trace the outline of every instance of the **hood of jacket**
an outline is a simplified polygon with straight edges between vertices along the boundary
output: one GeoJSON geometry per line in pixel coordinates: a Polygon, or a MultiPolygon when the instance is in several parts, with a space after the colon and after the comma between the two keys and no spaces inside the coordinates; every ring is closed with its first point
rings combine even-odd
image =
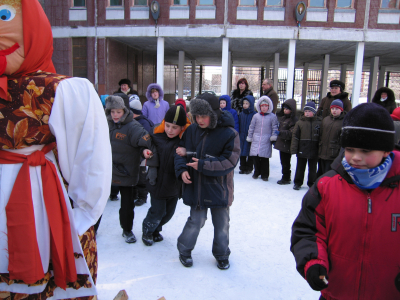
{"type": "Polygon", "coordinates": [[[248,95],[243,98],[243,101],[246,100],[250,103],[250,105],[248,109],[243,109],[243,113],[244,112],[249,114],[254,112],[254,107],[255,99],[252,95],[248,95]]]}
{"type": "Polygon", "coordinates": [[[381,87],[376,91],[374,96],[372,100],[373,103],[381,103],[380,98],[381,100],[381,94],[383,93],[387,93],[387,102],[394,102],[395,100],[394,91],[389,88],[385,87],[381,87]]]}
{"type": "Polygon", "coordinates": [[[146,96],[147,100],[152,102],[156,102],[155,101],[151,96],[151,90],[153,89],[157,89],[159,92],[159,99],[160,101],[163,100],[164,92],[160,85],[156,83],[152,83],[147,87],[146,96]]]}
{"type": "Polygon", "coordinates": [[[297,105],[295,100],[293,99],[288,99],[282,104],[282,108],[281,109],[277,114],[278,117],[284,116],[284,111],[283,106],[286,105],[290,107],[291,112],[290,116],[291,118],[296,116],[297,109],[297,105]]]}
{"type": "Polygon", "coordinates": [[[256,104],[257,111],[260,112],[261,112],[260,104],[263,102],[267,102],[269,105],[269,107],[267,113],[271,113],[273,110],[273,104],[271,100],[268,96],[263,96],[261,97],[260,97],[256,104]]]}
{"type": "Polygon", "coordinates": [[[232,108],[231,105],[231,99],[229,95],[223,95],[221,96],[220,96],[219,100],[225,100],[226,102],[226,107],[221,110],[230,110],[232,108]]]}

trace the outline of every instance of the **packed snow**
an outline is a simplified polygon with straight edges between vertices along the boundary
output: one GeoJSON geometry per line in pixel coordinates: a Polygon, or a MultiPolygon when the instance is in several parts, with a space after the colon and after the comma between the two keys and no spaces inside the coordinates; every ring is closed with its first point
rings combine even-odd
{"type": "MultiPolygon", "coordinates": [[[[200,234],[195,248],[192,253],[193,267],[185,268],[179,261],[176,243],[189,215],[190,208],[179,199],[174,217],[163,228],[164,241],[157,243],[150,247],[144,245],[141,240],[142,232],[142,222],[150,206],[150,195],[146,204],[135,208],[135,215],[133,231],[138,241],[134,244],[125,243],[120,225],[118,212],[121,201],[108,201],[97,235],[98,257],[98,275],[97,284],[99,300],[109,300],[114,298],[120,290],[125,290],[130,299],[156,300],[164,296],[166,300],[245,299],[319,299],[319,293],[312,290],[296,270],[295,263],[290,247],[291,226],[300,209],[302,198],[308,189],[304,183],[300,191],[293,190],[293,182],[289,185],[280,185],[276,183],[281,177],[281,168],[278,151],[274,149],[273,156],[270,160],[270,176],[268,182],[253,179],[251,174],[247,175],[239,174],[239,163],[235,170],[234,181],[235,185],[234,202],[230,209],[230,269],[220,271],[211,252],[213,237],[213,228],[209,211],[208,219],[200,234]]],[[[292,155],[292,180],[296,165],[296,157],[292,155]]],[[[304,179],[306,183],[308,169],[304,179]]]]}

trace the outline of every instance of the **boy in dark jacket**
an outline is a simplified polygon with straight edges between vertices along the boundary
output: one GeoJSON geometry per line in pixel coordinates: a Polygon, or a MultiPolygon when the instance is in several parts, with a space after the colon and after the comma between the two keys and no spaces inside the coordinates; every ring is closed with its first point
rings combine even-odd
{"type": "Polygon", "coordinates": [[[313,290],[321,291],[321,299],[331,300],[336,299],[356,299],[371,300],[380,299],[391,300],[400,299],[400,257],[398,251],[400,247],[400,188],[400,152],[393,151],[394,127],[389,114],[384,108],[372,102],[359,105],[347,113],[343,121],[341,137],[341,145],[344,149],[334,162],[330,171],[322,175],[303,198],[302,208],[292,227],[291,248],[296,261],[297,270],[307,281],[313,290]]]}
{"type": "Polygon", "coordinates": [[[252,174],[254,161],[250,154],[251,143],[246,140],[251,122],[253,117],[256,113],[254,109],[254,105],[255,101],[254,96],[248,95],[244,97],[242,105],[242,111],[239,115],[239,125],[240,147],[241,151],[240,160],[240,169],[239,174],[252,174]]]}
{"type": "Polygon", "coordinates": [[[182,187],[181,182],[175,177],[174,156],[182,135],[190,123],[182,106],[178,105],[170,108],[167,112],[164,119],[161,124],[154,128],[150,135],[157,149],[159,160],[159,166],[157,169],[157,177],[155,185],[148,184],[148,188],[151,196],[151,206],[148,211],[147,215],[143,221],[143,233],[142,240],[145,245],[152,246],[154,242],[159,242],[164,239],[160,233],[163,227],[173,216],[182,187]]]}
{"type": "MultiPolygon", "coordinates": [[[[142,105],[138,96],[136,95],[131,95],[129,98],[129,103],[130,109],[133,114],[133,118],[142,125],[145,130],[149,133],[151,132],[153,127],[154,127],[154,123],[142,114],[142,105]]],[[[140,166],[139,176],[139,180],[136,186],[137,193],[135,196],[135,206],[141,206],[147,202],[147,198],[148,192],[146,185],[146,180],[147,170],[145,165],[146,161],[145,159],[142,159],[140,166]]]]}
{"type": "Polygon", "coordinates": [[[311,101],[304,106],[304,113],[296,124],[293,130],[291,148],[291,154],[297,154],[297,163],[293,189],[300,190],[304,180],[304,175],[307,163],[308,163],[308,179],[307,184],[310,188],[314,183],[316,179],[316,175],[318,158],[318,150],[319,138],[321,122],[321,118],[316,116],[315,103],[311,101]]]}
{"type": "Polygon", "coordinates": [[[291,152],[290,152],[293,130],[295,125],[298,120],[296,116],[296,101],[293,99],[287,99],[282,105],[281,111],[277,114],[279,118],[279,129],[277,139],[275,143],[274,148],[280,151],[280,160],[282,168],[282,179],[278,180],[276,184],[285,185],[291,183],[291,152]]]}
{"type": "Polygon", "coordinates": [[[185,204],[191,207],[190,215],[178,240],[177,246],[181,263],[186,267],[191,267],[193,263],[191,253],[196,243],[198,235],[206,220],[208,208],[210,207],[214,229],[214,239],[212,252],[218,263],[218,269],[228,269],[230,265],[228,259],[230,254],[229,243],[229,208],[233,200],[233,181],[234,169],[239,160],[240,152],[240,142],[238,132],[234,130],[234,121],[231,114],[220,110],[218,98],[211,94],[205,93],[192,100],[190,106],[195,122],[185,131],[175,157],[175,172],[177,177],[183,180],[183,200],[185,204]]]}
{"type": "MultiPolygon", "coordinates": [[[[133,195],[135,191],[134,187],[137,183],[139,178],[139,169],[141,152],[147,160],[147,164],[151,170],[158,166],[157,152],[148,133],[138,122],[133,119],[133,114],[129,109],[129,102],[125,103],[121,97],[113,95],[106,98],[106,107],[105,112],[108,121],[113,163],[112,185],[119,186],[121,197],[121,209],[119,210],[120,224],[123,229],[122,235],[127,243],[135,243],[136,239],[132,231],[134,215],[134,199],[133,195]]],[[[155,181],[154,173],[149,171],[150,180],[155,181]]]]}
{"type": "Polygon", "coordinates": [[[325,117],[322,121],[320,132],[319,151],[319,156],[317,178],[331,169],[330,165],[332,164],[334,160],[339,154],[341,146],[339,142],[341,130],[345,113],[343,109],[343,103],[337,99],[332,102],[331,107],[331,112],[330,116],[325,117]]]}

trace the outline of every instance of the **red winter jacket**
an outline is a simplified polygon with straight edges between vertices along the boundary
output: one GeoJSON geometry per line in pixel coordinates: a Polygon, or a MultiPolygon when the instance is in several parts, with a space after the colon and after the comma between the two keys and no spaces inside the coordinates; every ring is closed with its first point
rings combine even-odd
{"type": "Polygon", "coordinates": [[[396,276],[400,275],[400,152],[394,151],[395,156],[392,166],[385,179],[379,187],[369,192],[361,190],[353,183],[341,164],[342,152],[332,165],[333,169],[319,178],[303,198],[302,208],[292,227],[291,250],[295,257],[298,271],[304,278],[309,267],[315,264],[321,264],[327,269],[329,281],[328,288],[321,291],[323,297],[328,300],[360,299],[364,300],[389,299],[400,299],[400,292],[395,285],[396,276]]]}

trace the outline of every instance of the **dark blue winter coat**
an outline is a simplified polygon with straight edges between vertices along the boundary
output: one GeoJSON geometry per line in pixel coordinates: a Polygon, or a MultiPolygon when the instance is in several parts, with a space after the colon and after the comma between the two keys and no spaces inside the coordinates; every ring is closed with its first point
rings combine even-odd
{"type": "Polygon", "coordinates": [[[226,111],[227,111],[231,113],[233,117],[235,123],[234,124],[234,128],[238,133],[239,131],[239,120],[238,115],[236,111],[236,110],[231,107],[231,99],[229,95],[223,95],[218,99],[221,100],[225,100],[226,102],[226,107],[221,110],[226,111]]]}
{"type": "Polygon", "coordinates": [[[183,184],[183,200],[186,205],[202,209],[209,208],[222,208],[227,207],[232,204],[233,198],[233,172],[238,162],[240,154],[240,145],[239,134],[233,129],[234,121],[230,113],[223,111],[218,119],[216,127],[203,129],[199,127],[197,123],[190,125],[183,135],[179,146],[186,148],[187,156],[183,157],[175,154],[175,174],[179,179],[184,171],[188,171],[190,176],[191,184],[183,184]],[[198,158],[198,170],[195,170],[185,164],[192,161],[192,157],[198,158]]]}
{"type": "Polygon", "coordinates": [[[135,120],[141,124],[148,133],[151,133],[152,131],[153,126],[154,128],[154,123],[146,117],[143,115],[139,115],[139,116],[134,118],[135,120]]]}
{"type": "Polygon", "coordinates": [[[241,156],[249,156],[250,151],[251,143],[247,142],[246,139],[251,121],[253,117],[256,113],[254,109],[255,98],[250,95],[248,95],[243,98],[243,100],[247,100],[250,104],[249,108],[247,109],[243,109],[243,110],[239,115],[239,126],[240,132],[239,130],[240,140],[241,156]]]}

